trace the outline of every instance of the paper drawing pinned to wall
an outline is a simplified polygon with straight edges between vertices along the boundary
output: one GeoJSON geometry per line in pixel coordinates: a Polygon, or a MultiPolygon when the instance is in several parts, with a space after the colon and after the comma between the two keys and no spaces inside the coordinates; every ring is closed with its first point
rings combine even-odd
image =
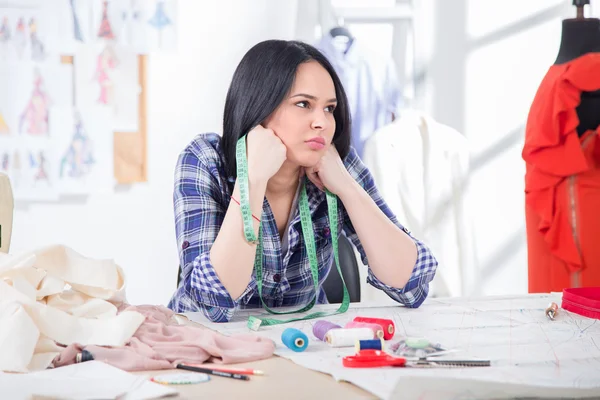
{"type": "Polygon", "coordinates": [[[99,96],[97,101],[102,104],[106,105],[110,105],[114,103],[114,83],[110,72],[117,67],[118,61],[116,54],[113,48],[107,45],[100,53],[97,57],[95,74],[94,77],[100,88],[99,96]]]}
{"type": "Polygon", "coordinates": [[[2,24],[0,27],[0,42],[5,43],[7,43],[11,38],[11,31],[8,17],[6,16],[5,15],[2,19],[2,24]]]}
{"type": "Polygon", "coordinates": [[[142,11],[137,1],[138,0],[130,0],[129,6],[123,9],[121,13],[121,18],[122,22],[119,34],[119,39],[122,44],[126,45],[133,46],[135,42],[135,32],[139,27],[141,21],[142,11]]]}
{"type": "Polygon", "coordinates": [[[17,54],[19,58],[23,58],[23,57],[27,43],[25,20],[25,17],[19,17],[16,28],[15,33],[14,43],[16,48],[17,54]]]}
{"type": "Polygon", "coordinates": [[[73,178],[79,178],[83,177],[89,173],[95,161],[93,154],[93,144],[83,125],[80,114],[75,112],[75,123],[73,136],[67,150],[61,159],[60,172],[59,174],[60,178],[68,177],[73,178]]]}
{"type": "Polygon", "coordinates": [[[3,153],[1,158],[0,161],[0,167],[2,171],[2,172],[7,173],[9,168],[10,158],[9,153],[5,153],[7,152],[3,153]]]}
{"type": "Polygon", "coordinates": [[[158,34],[158,47],[161,48],[162,46],[162,32],[167,26],[172,25],[172,21],[167,15],[165,9],[165,0],[157,0],[154,14],[148,22],[149,24],[157,30],[158,34]]]}
{"type": "Polygon", "coordinates": [[[29,151],[30,163],[30,167],[34,169],[33,178],[34,182],[43,181],[49,182],[49,175],[47,169],[48,165],[47,158],[42,149],[37,154],[33,152],[29,151]]]}
{"type": "Polygon", "coordinates": [[[10,134],[10,130],[1,112],[0,113],[0,135],[6,135],[10,134]]]}
{"type": "Polygon", "coordinates": [[[8,16],[4,15],[6,16],[1,17],[0,34],[0,60],[8,59],[11,50],[12,50],[11,46],[12,32],[8,16]]]}
{"type": "Polygon", "coordinates": [[[109,19],[108,13],[108,9],[109,5],[107,0],[105,0],[103,3],[102,17],[99,30],[97,34],[98,38],[107,39],[116,39],[112,28],[112,25],[109,19]]]}
{"type": "Polygon", "coordinates": [[[21,165],[19,153],[15,149],[14,153],[9,150],[2,153],[0,159],[0,170],[9,176],[14,187],[16,188],[20,186],[21,180],[21,165]]]}
{"type": "Polygon", "coordinates": [[[75,0],[70,0],[70,6],[73,22],[73,36],[75,40],[82,42],[84,42],[83,34],[82,33],[81,24],[80,24],[78,12],[75,5],[75,0]]]}
{"type": "Polygon", "coordinates": [[[31,56],[34,61],[41,61],[45,58],[45,54],[44,45],[40,39],[38,35],[37,28],[37,23],[34,18],[30,18],[29,23],[29,28],[31,47],[31,56]]]}
{"type": "Polygon", "coordinates": [[[21,163],[20,153],[17,151],[15,151],[13,157],[13,169],[20,171],[22,166],[21,163]]]}
{"type": "Polygon", "coordinates": [[[25,132],[34,135],[43,135],[48,134],[48,116],[50,104],[50,99],[44,86],[44,81],[37,67],[34,72],[34,88],[28,103],[20,117],[19,128],[20,134],[25,132]]]}
{"type": "Polygon", "coordinates": [[[12,167],[11,178],[16,188],[20,186],[21,185],[22,175],[22,168],[21,157],[19,152],[15,150],[13,157],[12,163],[12,167]]]}

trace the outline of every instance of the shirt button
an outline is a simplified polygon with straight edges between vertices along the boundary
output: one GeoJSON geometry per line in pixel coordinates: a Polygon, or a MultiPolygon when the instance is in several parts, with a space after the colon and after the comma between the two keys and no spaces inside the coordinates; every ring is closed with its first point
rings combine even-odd
{"type": "Polygon", "coordinates": [[[323,233],[325,237],[329,237],[331,233],[329,227],[324,227],[323,229],[323,233]]]}
{"type": "Polygon", "coordinates": [[[273,277],[274,282],[279,283],[281,280],[281,275],[279,274],[274,274],[273,277]]]}
{"type": "Polygon", "coordinates": [[[182,244],[182,249],[184,249],[184,250],[188,248],[190,244],[188,241],[184,241],[182,244]]]}

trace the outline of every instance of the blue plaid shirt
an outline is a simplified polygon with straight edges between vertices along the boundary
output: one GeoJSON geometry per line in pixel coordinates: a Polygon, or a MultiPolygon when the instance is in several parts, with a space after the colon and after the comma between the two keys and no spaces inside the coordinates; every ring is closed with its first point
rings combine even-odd
{"type": "MultiPolygon", "coordinates": [[[[186,147],[179,157],[175,172],[174,207],[177,241],[182,271],[180,284],[168,306],[176,312],[202,311],[211,321],[228,322],[237,308],[256,308],[261,306],[254,272],[246,289],[239,298],[232,298],[219,279],[210,260],[210,249],[218,234],[230,201],[236,178],[226,176],[219,135],[212,133],[199,135],[186,147]]],[[[295,209],[287,232],[289,243],[287,254],[282,254],[282,246],[275,220],[267,201],[263,205],[262,223],[263,235],[263,298],[268,307],[299,306],[309,303],[315,294],[309,263],[302,234],[299,211],[295,209]]],[[[394,288],[379,281],[369,267],[367,282],[388,294],[391,298],[408,307],[419,307],[427,296],[430,282],[435,274],[437,263],[427,246],[413,238],[418,250],[418,258],[411,277],[403,289],[394,288]]],[[[317,295],[317,303],[328,303],[322,285],[332,266],[333,254],[325,194],[310,182],[306,183],[307,192],[314,229],[319,269],[319,291],[317,295]]],[[[354,179],[364,188],[393,223],[410,235],[408,231],[401,225],[380,196],[370,173],[352,148],[344,162],[346,167],[354,179]]],[[[343,231],[358,249],[364,264],[368,266],[368,260],[350,219],[342,203],[338,199],[338,233],[343,231]]]]}

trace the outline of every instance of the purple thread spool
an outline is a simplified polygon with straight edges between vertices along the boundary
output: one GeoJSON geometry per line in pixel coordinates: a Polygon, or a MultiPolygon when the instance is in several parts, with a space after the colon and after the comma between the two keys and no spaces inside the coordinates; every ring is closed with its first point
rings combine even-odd
{"type": "Polygon", "coordinates": [[[315,337],[322,341],[326,340],[325,339],[325,336],[328,331],[332,329],[340,328],[342,327],[338,325],[328,321],[322,320],[316,322],[313,326],[313,333],[315,337]]]}

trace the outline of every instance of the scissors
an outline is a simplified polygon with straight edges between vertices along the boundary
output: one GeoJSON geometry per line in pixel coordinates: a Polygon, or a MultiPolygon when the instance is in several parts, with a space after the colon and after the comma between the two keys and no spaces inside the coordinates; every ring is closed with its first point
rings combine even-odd
{"type": "Polygon", "coordinates": [[[342,359],[343,366],[351,368],[365,368],[386,367],[390,366],[397,367],[434,367],[438,366],[453,367],[476,367],[491,366],[490,360],[433,360],[425,358],[409,358],[392,356],[380,350],[360,350],[355,356],[347,356],[342,359]]]}

